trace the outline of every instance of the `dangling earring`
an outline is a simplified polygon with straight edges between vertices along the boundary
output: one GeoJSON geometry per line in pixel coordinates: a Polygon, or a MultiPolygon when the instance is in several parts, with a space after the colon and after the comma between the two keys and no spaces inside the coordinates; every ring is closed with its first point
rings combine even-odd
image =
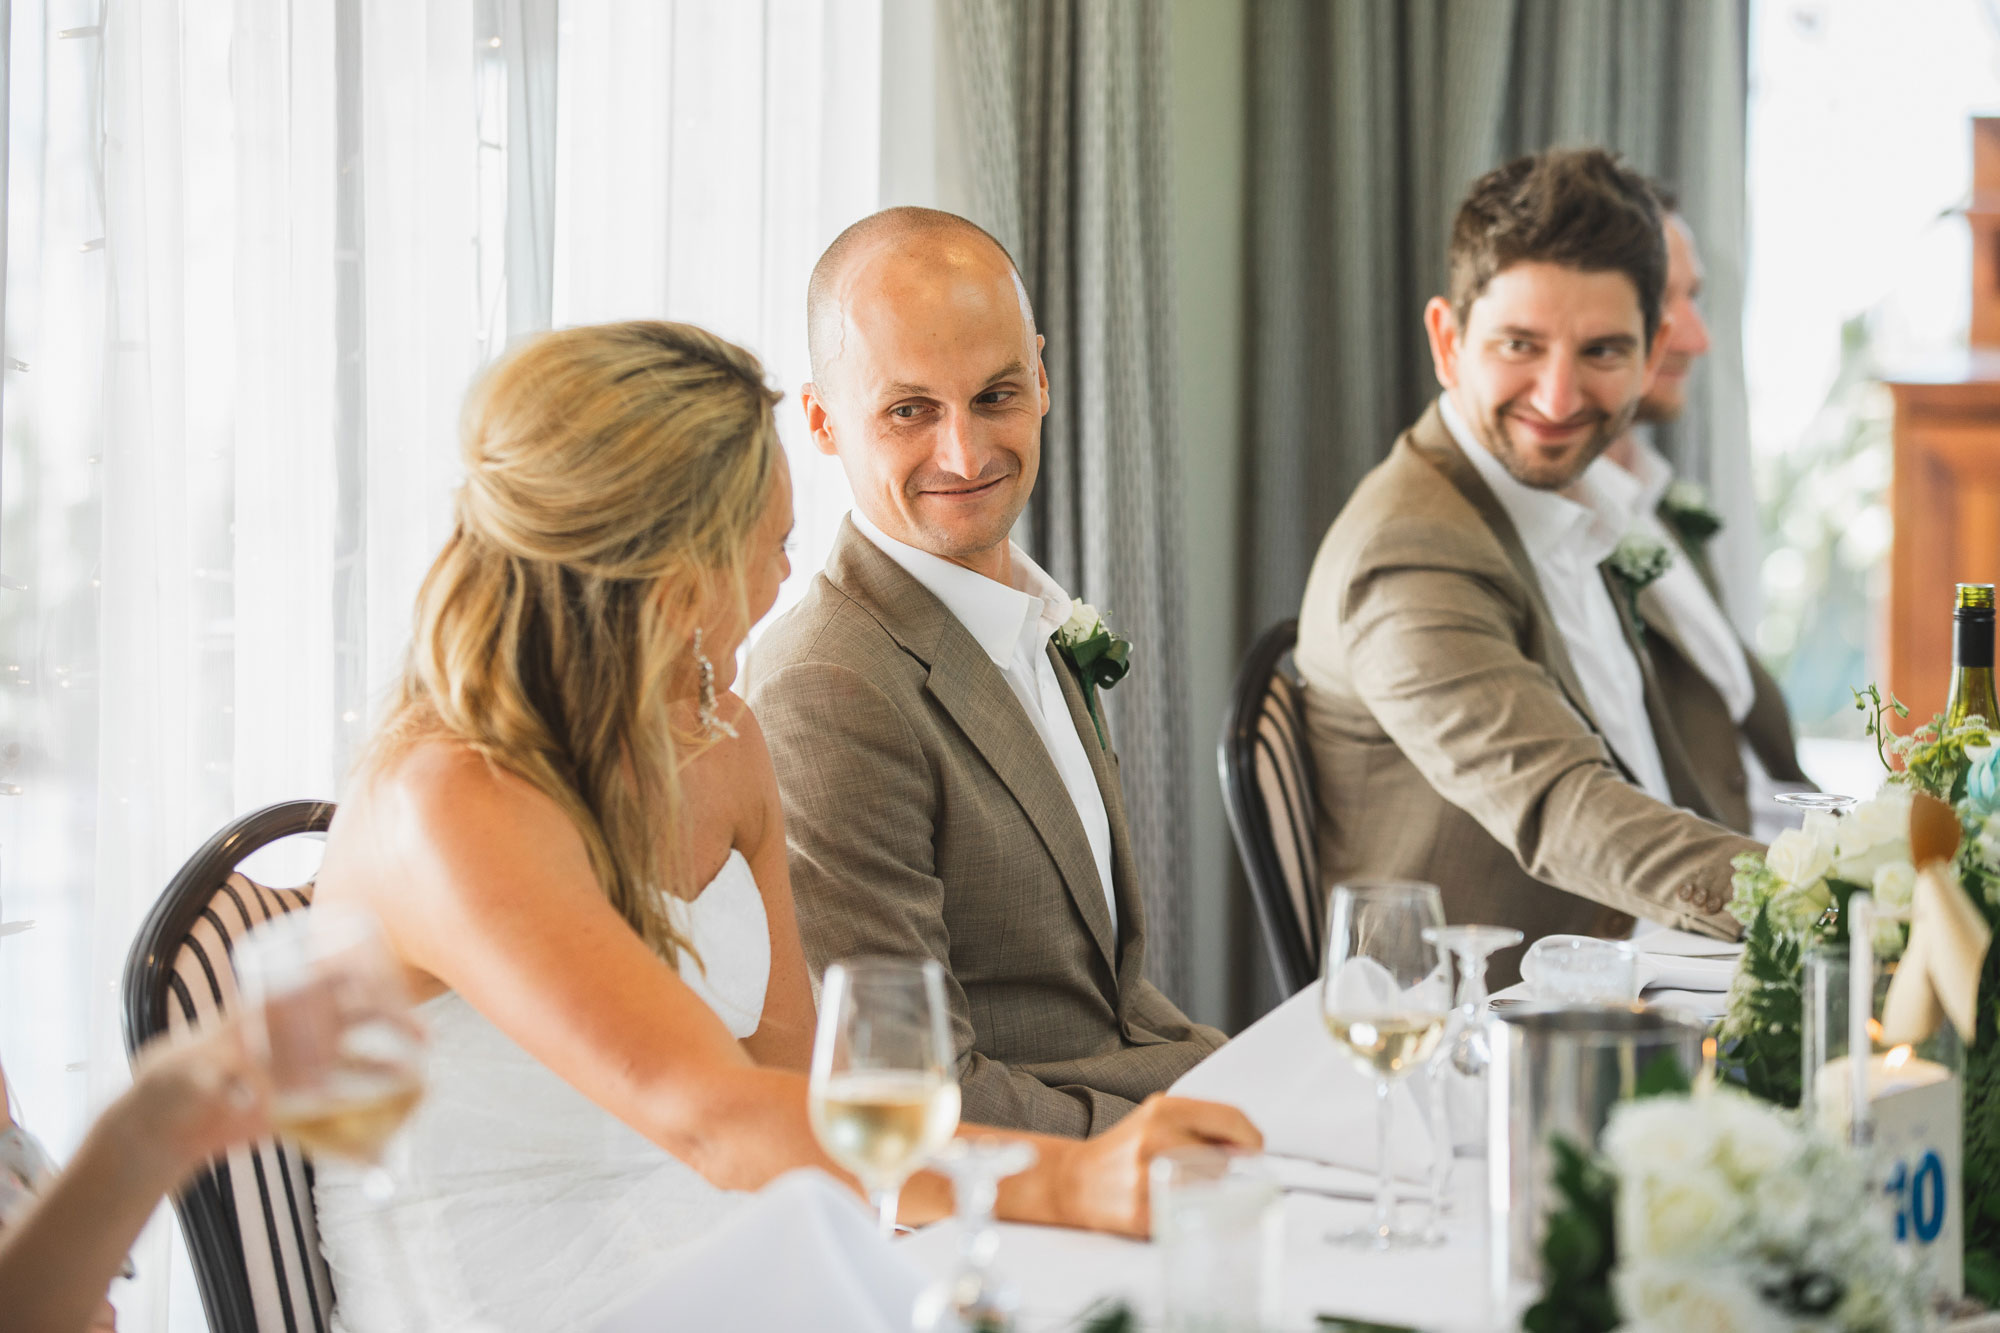
{"type": "Polygon", "coordinates": [[[737,730],[719,714],[713,664],[702,650],[702,630],[697,626],[693,639],[693,652],[698,672],[698,721],[704,736],[711,740],[738,738],[737,730]]]}

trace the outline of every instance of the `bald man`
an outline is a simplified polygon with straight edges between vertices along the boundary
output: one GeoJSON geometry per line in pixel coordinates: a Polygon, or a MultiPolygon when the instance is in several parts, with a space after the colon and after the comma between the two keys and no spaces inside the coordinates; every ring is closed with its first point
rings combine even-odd
{"type": "Polygon", "coordinates": [[[801,933],[815,974],[835,959],[867,954],[936,960],[943,968],[966,1120],[1072,1136],[1100,1133],[1222,1043],[1222,1033],[1190,1021],[1143,976],[1145,930],[1114,754],[1101,743],[1075,676],[1050,641],[1070,613],[1070,597],[1008,537],[1035,484],[1049,387],[1028,295],[1006,251],[978,227],[951,214],[901,207],[865,218],[837,238],[815,268],[807,300],[813,376],[802,397],[815,446],[841,460],[856,500],[828,562],[803,601],[760,639],[751,666],[751,695],[779,775],[801,933]]]}

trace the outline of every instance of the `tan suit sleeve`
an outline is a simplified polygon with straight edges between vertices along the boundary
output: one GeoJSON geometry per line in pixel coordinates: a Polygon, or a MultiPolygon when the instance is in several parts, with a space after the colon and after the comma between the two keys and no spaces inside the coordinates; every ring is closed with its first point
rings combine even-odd
{"type": "Polygon", "coordinates": [[[1515,613],[1498,590],[1502,572],[1450,564],[1452,541],[1433,524],[1408,521],[1386,525],[1374,534],[1343,591],[1337,622],[1356,691],[1384,731],[1442,797],[1467,812],[1536,879],[1627,913],[1732,939],[1741,927],[1725,911],[1702,911],[1694,904],[1729,900],[1730,858],[1762,846],[1692,814],[1661,803],[1626,780],[1550,672],[1520,649],[1515,613]]]}
{"type": "Polygon", "coordinates": [[[997,1124],[1077,1137],[1108,1127],[1133,1107],[1132,1102],[1088,1088],[1049,1086],[1032,1075],[977,1054],[966,996],[952,975],[951,942],[944,915],[944,885],[934,872],[933,839],[939,812],[929,763],[915,735],[885,694],[858,671],[821,661],[788,665],[755,685],[753,704],[773,756],[785,812],[791,877],[803,943],[815,979],[836,959],[867,954],[936,959],[944,970],[962,1094],[962,1113],[967,1122],[997,1124]]]}

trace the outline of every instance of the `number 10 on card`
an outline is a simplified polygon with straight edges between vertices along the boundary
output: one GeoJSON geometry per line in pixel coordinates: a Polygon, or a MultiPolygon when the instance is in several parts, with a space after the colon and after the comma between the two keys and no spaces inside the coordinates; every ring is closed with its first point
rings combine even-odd
{"type": "Polygon", "coordinates": [[[1880,1097],[1872,1103],[1873,1139],[1885,1200],[1893,1215],[1896,1241],[1914,1247],[1930,1266],[1938,1290],[1954,1297],[1963,1292],[1963,1232],[1961,1082],[1956,1077],[1880,1097]]]}

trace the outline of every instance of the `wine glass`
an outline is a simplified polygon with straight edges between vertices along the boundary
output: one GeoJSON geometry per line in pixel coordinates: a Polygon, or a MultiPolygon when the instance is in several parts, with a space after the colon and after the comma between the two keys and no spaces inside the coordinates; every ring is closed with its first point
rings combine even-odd
{"type": "Polygon", "coordinates": [[[1321,991],[1323,1020],[1336,1043],[1375,1084],[1377,1111],[1378,1183],[1373,1227],[1331,1237],[1344,1243],[1365,1243],[1379,1249],[1423,1240],[1420,1235],[1396,1230],[1392,1224],[1393,1176],[1390,1149],[1390,1094],[1394,1083],[1426,1064],[1438,1049],[1450,1016],[1449,976],[1437,946],[1427,933],[1445,925],[1440,895],[1434,884],[1383,880],[1336,885],[1329,900],[1329,929],[1321,991]]]}
{"type": "Polygon", "coordinates": [[[950,1139],[958,1123],[960,1099],[953,1048],[949,1037],[942,968],[933,960],[862,958],[832,963],[825,972],[809,1085],[809,1113],[817,1139],[827,1154],[861,1181],[878,1212],[883,1236],[893,1237],[902,1184],[950,1139]]]}
{"type": "Polygon", "coordinates": [[[1826,811],[1838,818],[1859,802],[1857,797],[1848,795],[1818,791],[1787,791],[1774,794],[1773,799],[1780,805],[1805,813],[1817,811],[1826,811]]]}
{"type": "Polygon", "coordinates": [[[912,1319],[916,1333],[1003,1333],[1014,1328],[1020,1300],[1014,1284],[994,1274],[991,1265],[999,1244],[993,1214],[1001,1181],[1032,1166],[1038,1157],[1032,1143],[988,1136],[975,1139],[955,1139],[934,1157],[929,1165],[951,1177],[959,1229],[959,1260],[954,1274],[929,1288],[919,1300],[912,1319]]]}
{"type": "Polygon", "coordinates": [[[1456,1032],[1448,1053],[1453,1068],[1469,1077],[1482,1076],[1492,1061],[1484,1021],[1488,998],[1486,978],[1490,954],[1521,943],[1525,935],[1518,929],[1485,925],[1465,925],[1434,928],[1426,933],[1432,942],[1449,951],[1457,962],[1460,977],[1455,1018],[1456,1032]]]}
{"type": "Polygon", "coordinates": [[[258,927],[233,947],[233,961],[249,1050],[269,1078],[271,1117],[275,1130],[312,1154],[337,1157],[364,1167],[363,1192],[379,1204],[393,1192],[393,1181],[382,1164],[385,1147],[416,1106],[423,1092],[423,1036],[412,1015],[402,973],[375,917],[359,908],[327,905],[285,915],[258,927]]]}

